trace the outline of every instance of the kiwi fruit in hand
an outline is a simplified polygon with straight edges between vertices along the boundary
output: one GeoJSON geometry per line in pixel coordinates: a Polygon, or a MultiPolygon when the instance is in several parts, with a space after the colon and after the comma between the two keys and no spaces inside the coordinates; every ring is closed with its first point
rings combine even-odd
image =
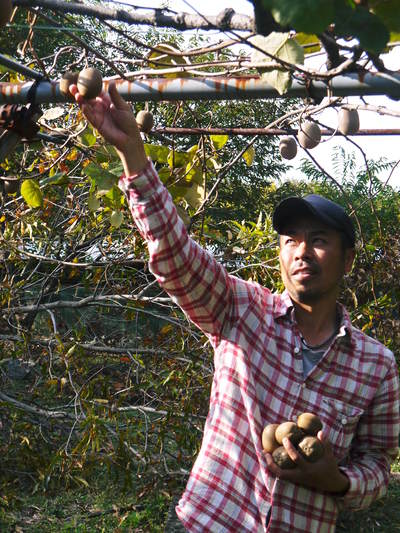
{"type": "Polygon", "coordinates": [[[285,469],[290,469],[295,468],[296,464],[292,461],[288,454],[286,450],[283,446],[279,446],[272,454],[272,457],[274,461],[280,468],[285,469]]]}
{"type": "Polygon", "coordinates": [[[318,432],[322,429],[323,425],[319,417],[313,413],[303,412],[297,418],[297,423],[290,421],[283,422],[279,424],[270,423],[265,426],[261,436],[263,451],[267,453],[271,453],[274,461],[281,469],[294,468],[296,465],[289,457],[283,443],[284,438],[288,438],[292,444],[307,461],[314,462],[319,460],[324,455],[324,447],[321,441],[317,437],[318,432]]]}
{"type": "Polygon", "coordinates": [[[304,435],[301,429],[293,422],[287,421],[289,422],[284,422],[280,424],[276,430],[275,435],[277,441],[281,446],[283,443],[283,439],[288,438],[293,445],[297,445],[299,441],[303,438],[304,435]]]}
{"type": "Polygon", "coordinates": [[[89,67],[81,70],[78,76],[77,83],[78,90],[82,97],[86,99],[91,99],[95,98],[101,94],[102,88],[102,76],[99,70],[95,68],[89,67]]]}
{"type": "Polygon", "coordinates": [[[272,453],[275,449],[279,447],[279,443],[277,441],[275,437],[275,433],[277,428],[280,424],[268,424],[264,429],[262,433],[262,444],[264,452],[272,453]]]}
{"type": "Polygon", "coordinates": [[[308,435],[316,436],[323,426],[321,421],[318,416],[312,413],[307,412],[300,414],[297,420],[297,426],[299,427],[308,435]]]}
{"type": "Polygon", "coordinates": [[[73,84],[77,84],[78,80],[79,73],[77,72],[76,72],[69,71],[65,72],[60,80],[59,84],[60,92],[65,96],[67,96],[72,97],[72,96],[69,91],[69,87],[73,84]]]}
{"type": "Polygon", "coordinates": [[[298,449],[305,459],[311,462],[315,462],[319,460],[323,456],[324,452],[324,447],[321,441],[317,438],[313,436],[307,436],[303,439],[302,439],[298,445],[298,449]]]}

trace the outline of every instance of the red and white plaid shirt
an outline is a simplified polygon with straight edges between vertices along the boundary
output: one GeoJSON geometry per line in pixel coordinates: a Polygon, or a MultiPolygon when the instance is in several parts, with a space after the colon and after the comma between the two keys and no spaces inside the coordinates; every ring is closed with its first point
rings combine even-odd
{"type": "Polygon", "coordinates": [[[186,314],[209,338],[215,351],[214,372],[208,417],[205,425],[202,446],[177,509],[177,514],[187,530],[194,532],[291,532],[334,532],[338,510],[342,505],[356,509],[365,507],[386,493],[391,461],[396,457],[400,427],[398,370],[392,352],[351,325],[347,312],[343,308],[340,332],[329,349],[307,377],[303,378],[301,342],[298,328],[292,317],[292,304],[288,294],[272,294],[267,288],[231,276],[212,256],[190,239],[169,195],[150,162],[143,172],[135,176],[120,178],[120,188],[126,192],[133,217],[149,248],[151,269],[161,285],[186,314]],[[261,434],[265,424],[297,419],[298,414],[305,411],[318,412],[342,470],[350,479],[350,488],[344,497],[312,490],[269,476],[261,444],[261,434]],[[267,529],[266,516],[271,508],[270,521],[267,529]]]}

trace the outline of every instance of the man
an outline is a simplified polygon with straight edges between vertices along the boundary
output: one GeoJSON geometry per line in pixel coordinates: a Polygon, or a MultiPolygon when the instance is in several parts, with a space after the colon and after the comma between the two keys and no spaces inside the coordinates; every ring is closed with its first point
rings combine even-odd
{"type": "Polygon", "coordinates": [[[84,102],[73,85],[71,90],[89,120],[118,151],[126,173],[119,181],[139,230],[148,243],[151,270],[164,288],[187,315],[209,338],[215,351],[215,368],[208,415],[201,449],[176,512],[185,528],[194,532],[334,532],[339,507],[344,506],[356,509],[366,506],[386,492],[391,462],[397,453],[399,429],[399,394],[398,373],[393,353],[352,326],[346,311],[337,301],[340,280],[351,269],[354,257],[355,234],[351,220],[339,206],[319,196],[287,199],[275,210],[273,223],[280,236],[280,266],[286,290],[283,295],[274,295],[267,289],[232,276],[189,237],[169,195],[146,156],[141,138],[130,108],[111,83],[109,91],[94,101],[84,102]],[[282,471],[262,449],[261,434],[265,424],[294,420],[303,412],[317,412],[323,423],[323,430],[318,435],[325,449],[323,457],[315,463],[305,461],[287,439],[283,444],[297,467],[282,471]]]}

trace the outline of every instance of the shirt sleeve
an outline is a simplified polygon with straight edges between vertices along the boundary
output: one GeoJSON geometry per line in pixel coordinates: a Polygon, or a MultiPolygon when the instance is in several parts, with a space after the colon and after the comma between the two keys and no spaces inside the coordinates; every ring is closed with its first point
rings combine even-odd
{"type": "Polygon", "coordinates": [[[225,269],[212,256],[189,237],[185,226],[178,214],[169,192],[161,182],[150,159],[142,172],[132,176],[122,176],[119,181],[119,187],[126,195],[131,213],[143,238],[147,241],[149,252],[149,268],[161,286],[165,289],[172,299],[204,333],[219,337],[233,308],[232,290],[229,276],[225,269]]]}
{"type": "Polygon", "coordinates": [[[340,468],[350,481],[349,489],[343,497],[338,500],[340,505],[354,510],[366,508],[375,500],[384,496],[387,492],[390,474],[390,465],[396,459],[399,450],[398,446],[400,429],[399,400],[399,388],[398,369],[392,353],[392,363],[378,390],[376,395],[368,410],[360,419],[359,428],[352,449],[350,458],[346,465],[340,468]]]}

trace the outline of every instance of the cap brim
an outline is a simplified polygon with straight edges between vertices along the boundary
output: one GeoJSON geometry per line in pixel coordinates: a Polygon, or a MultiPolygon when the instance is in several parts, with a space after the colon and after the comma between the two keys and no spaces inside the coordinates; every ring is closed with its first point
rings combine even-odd
{"type": "Polygon", "coordinates": [[[331,225],[333,223],[320,215],[307,201],[302,198],[296,197],[289,197],[281,202],[274,211],[272,220],[274,230],[281,234],[282,229],[286,226],[289,221],[296,217],[309,214],[316,217],[331,225]]]}

